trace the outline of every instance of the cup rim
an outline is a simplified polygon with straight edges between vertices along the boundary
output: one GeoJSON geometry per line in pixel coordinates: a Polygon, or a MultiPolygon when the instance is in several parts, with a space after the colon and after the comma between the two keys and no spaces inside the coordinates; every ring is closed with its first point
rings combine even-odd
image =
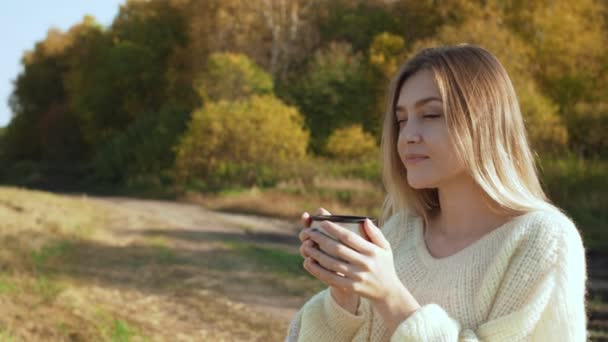
{"type": "Polygon", "coordinates": [[[310,218],[314,221],[325,221],[325,220],[333,222],[348,223],[361,223],[365,221],[365,219],[370,219],[373,223],[376,219],[369,217],[365,216],[343,215],[315,215],[310,218]]]}

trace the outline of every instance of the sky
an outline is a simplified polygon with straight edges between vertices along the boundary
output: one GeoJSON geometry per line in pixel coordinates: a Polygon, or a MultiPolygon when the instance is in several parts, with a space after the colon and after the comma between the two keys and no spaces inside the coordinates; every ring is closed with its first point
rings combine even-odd
{"type": "Polygon", "coordinates": [[[8,104],[8,100],[13,88],[13,82],[22,70],[20,61],[24,51],[33,49],[36,42],[44,39],[49,28],[54,27],[64,31],[80,21],[87,14],[94,16],[99,23],[105,26],[109,26],[118,13],[120,4],[124,3],[124,0],[11,0],[0,3],[0,122],[0,128],[7,125],[12,115],[8,104]]]}

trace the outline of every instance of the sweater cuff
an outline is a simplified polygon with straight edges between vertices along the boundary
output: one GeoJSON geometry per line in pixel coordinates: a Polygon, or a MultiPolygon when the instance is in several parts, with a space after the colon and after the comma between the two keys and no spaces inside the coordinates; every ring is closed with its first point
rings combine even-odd
{"type": "Polygon", "coordinates": [[[399,325],[391,337],[391,342],[416,341],[454,341],[458,339],[460,328],[460,324],[456,321],[449,317],[447,313],[438,304],[429,304],[420,308],[399,325]]]}
{"type": "Polygon", "coordinates": [[[363,312],[362,313],[363,298],[360,298],[358,307],[355,315],[345,309],[338,304],[333,297],[329,288],[327,288],[324,297],[324,306],[325,315],[327,319],[327,323],[335,329],[341,330],[341,334],[354,334],[358,328],[362,325],[365,320],[363,312]]]}

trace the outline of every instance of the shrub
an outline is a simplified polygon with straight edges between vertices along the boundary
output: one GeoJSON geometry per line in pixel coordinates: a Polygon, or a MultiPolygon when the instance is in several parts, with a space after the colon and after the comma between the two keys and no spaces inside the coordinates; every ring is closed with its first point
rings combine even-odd
{"type": "Polygon", "coordinates": [[[177,155],[175,170],[179,181],[183,184],[195,183],[207,190],[217,190],[225,187],[244,186],[271,186],[291,173],[290,166],[292,162],[305,158],[309,138],[309,134],[303,127],[303,120],[297,109],[286,105],[275,97],[267,96],[255,96],[243,101],[234,102],[222,101],[209,103],[201,109],[193,113],[193,117],[185,134],[177,146],[177,155]]]}
{"type": "Polygon", "coordinates": [[[375,139],[371,134],[364,131],[361,125],[357,124],[337,129],[330,135],[327,141],[325,149],[327,154],[335,158],[343,160],[358,160],[367,159],[371,156],[375,155],[378,151],[375,141],[375,139]]]}

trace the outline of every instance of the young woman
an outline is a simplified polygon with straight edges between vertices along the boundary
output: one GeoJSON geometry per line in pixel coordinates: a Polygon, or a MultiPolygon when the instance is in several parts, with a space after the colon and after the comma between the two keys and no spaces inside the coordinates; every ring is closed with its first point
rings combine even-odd
{"type": "MultiPolygon", "coordinates": [[[[585,341],[587,319],[585,306],[586,260],[581,237],[573,222],[547,199],[541,187],[514,89],[506,72],[495,56],[481,47],[463,44],[422,50],[401,68],[392,82],[382,136],[383,177],[387,194],[379,229],[369,220],[363,223],[366,239],[326,220],[321,226],[340,240],[336,242],[315,230],[304,228],[300,234],[304,269],[328,285],[327,289],[315,295],[301,308],[290,325],[287,340],[316,341],[585,341]]],[[[301,222],[309,228],[311,216],[304,212],[301,222]]]]}

